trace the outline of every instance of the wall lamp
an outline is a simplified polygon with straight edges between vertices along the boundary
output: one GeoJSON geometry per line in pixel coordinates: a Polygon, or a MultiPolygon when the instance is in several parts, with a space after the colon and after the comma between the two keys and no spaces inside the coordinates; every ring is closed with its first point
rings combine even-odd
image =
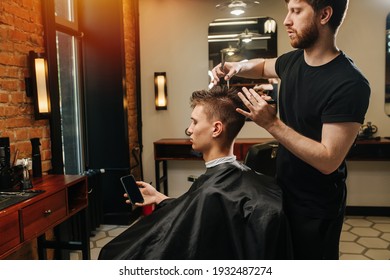
{"type": "Polygon", "coordinates": [[[48,118],[50,114],[50,97],[48,85],[48,75],[47,60],[44,54],[40,54],[30,51],[28,57],[29,67],[29,71],[30,77],[25,78],[26,90],[26,95],[33,98],[34,106],[34,114],[36,120],[48,118]]]}
{"type": "Polygon", "coordinates": [[[265,21],[264,26],[264,33],[275,33],[276,31],[276,24],[275,20],[271,19],[269,19],[265,21]]]}
{"type": "Polygon", "coordinates": [[[155,95],[155,106],[156,110],[167,110],[167,85],[166,72],[155,72],[154,75],[155,95]]]}

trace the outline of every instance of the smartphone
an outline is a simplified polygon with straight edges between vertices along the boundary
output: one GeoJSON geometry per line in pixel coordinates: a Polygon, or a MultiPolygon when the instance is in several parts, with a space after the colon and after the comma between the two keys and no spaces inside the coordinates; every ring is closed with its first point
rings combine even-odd
{"type": "Polygon", "coordinates": [[[120,178],[122,184],[126,193],[127,193],[128,197],[128,198],[133,205],[138,202],[139,203],[143,203],[144,201],[143,197],[140,191],[135,179],[133,175],[128,175],[120,178]]]}

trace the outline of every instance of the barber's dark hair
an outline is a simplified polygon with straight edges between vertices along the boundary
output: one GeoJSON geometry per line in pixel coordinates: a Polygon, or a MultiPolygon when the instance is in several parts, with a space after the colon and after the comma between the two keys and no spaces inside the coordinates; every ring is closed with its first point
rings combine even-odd
{"type": "MultiPolygon", "coordinates": [[[[329,6],[333,9],[333,13],[332,16],[329,21],[329,25],[335,34],[342,23],[345,17],[347,9],[348,9],[349,0],[303,0],[311,6],[315,12],[319,12],[322,9],[328,6],[329,6]]],[[[290,2],[290,0],[285,0],[286,4],[290,2]]]]}
{"type": "Polygon", "coordinates": [[[207,117],[211,120],[220,120],[225,125],[227,140],[230,144],[235,139],[245,122],[245,117],[237,112],[236,113],[236,108],[240,108],[244,110],[246,108],[242,101],[238,96],[239,88],[231,87],[230,89],[225,86],[215,86],[209,90],[201,90],[193,92],[190,100],[191,108],[193,108],[197,105],[203,105],[207,117]]]}

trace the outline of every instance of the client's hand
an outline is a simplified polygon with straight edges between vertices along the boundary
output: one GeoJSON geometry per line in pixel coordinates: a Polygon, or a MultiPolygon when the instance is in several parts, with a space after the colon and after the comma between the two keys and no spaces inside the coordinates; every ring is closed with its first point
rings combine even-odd
{"type": "MultiPolygon", "coordinates": [[[[137,185],[139,186],[141,193],[144,199],[144,203],[135,203],[136,206],[144,206],[152,204],[157,204],[161,202],[163,200],[169,198],[163,194],[159,192],[151,185],[145,182],[141,181],[137,181],[137,185]]],[[[126,200],[126,203],[130,204],[130,200],[126,200]]],[[[127,194],[125,192],[124,197],[128,198],[127,197],[127,194]]]]}

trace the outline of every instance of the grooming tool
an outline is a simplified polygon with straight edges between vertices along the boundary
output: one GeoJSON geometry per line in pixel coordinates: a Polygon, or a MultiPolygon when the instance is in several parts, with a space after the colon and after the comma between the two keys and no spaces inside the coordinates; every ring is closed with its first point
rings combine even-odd
{"type": "MultiPolygon", "coordinates": [[[[223,73],[223,71],[224,65],[226,60],[224,55],[222,55],[221,67],[220,68],[223,73]]],[[[230,87],[230,80],[227,80],[226,83],[228,90],[230,87]]]]}

